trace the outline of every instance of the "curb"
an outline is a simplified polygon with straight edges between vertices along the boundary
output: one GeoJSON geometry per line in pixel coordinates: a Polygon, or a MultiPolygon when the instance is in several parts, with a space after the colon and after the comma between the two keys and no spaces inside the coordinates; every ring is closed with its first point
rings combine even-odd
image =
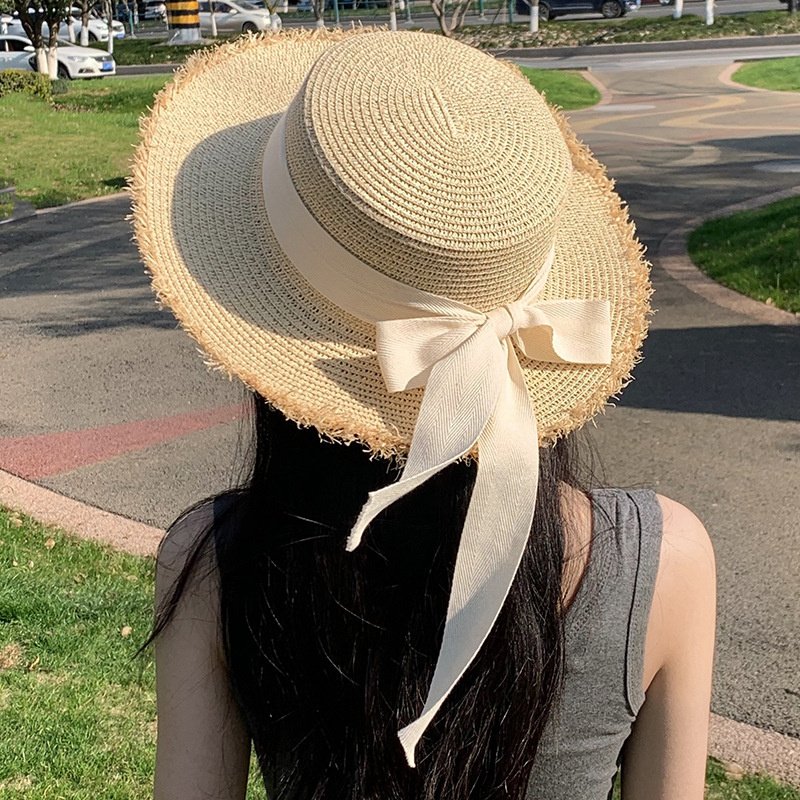
{"type": "MultiPolygon", "coordinates": [[[[0,469],[0,503],[46,524],[58,527],[78,537],[94,541],[134,555],[154,557],[164,535],[164,531],[64,496],[0,469]]],[[[712,713],[709,722],[708,754],[725,762],[734,762],[749,772],[760,772],[800,787],[800,741],[789,736],[725,718],[712,713]]]]}
{"type": "Polygon", "coordinates": [[[778,94],[786,94],[786,92],[779,90],[772,90],[764,88],[752,86],[737,82],[733,78],[733,76],[743,64],[748,62],[747,58],[740,61],[736,61],[726,67],[718,76],[718,80],[724,85],[734,89],[755,92],[778,94]]]}
{"type": "Polygon", "coordinates": [[[41,209],[35,209],[30,212],[18,217],[11,216],[7,219],[0,221],[0,224],[8,224],[41,216],[55,213],[70,209],[75,207],[113,200],[128,196],[128,191],[122,192],[90,198],[58,206],[49,207],[41,209]]]}
{"type": "Polygon", "coordinates": [[[598,90],[601,96],[599,101],[594,106],[590,106],[587,108],[599,108],[597,107],[610,104],[612,99],[612,94],[604,84],[588,69],[578,71],[581,76],[598,90]]]}
{"type": "Polygon", "coordinates": [[[706,221],[731,215],[738,212],[756,209],[777,201],[800,195],[800,185],[721,208],[708,215],[690,219],[664,237],[658,247],[657,254],[658,262],[671,277],[705,299],[717,305],[753,318],[764,324],[783,326],[800,326],[800,315],[779,309],[745,296],[714,281],[693,264],[688,254],[687,241],[690,232],[706,221]]]}
{"type": "Polygon", "coordinates": [[[562,57],[585,55],[616,55],[640,53],[730,49],[739,48],[800,45],[800,34],[779,34],[768,36],[722,37],[703,39],[635,43],[601,44],[567,47],[510,48],[488,50],[492,55],[517,58],[562,57]]]}
{"type": "Polygon", "coordinates": [[[796,787],[800,787],[800,739],[732,720],[712,713],[710,718],[709,733],[709,754],[724,762],[733,762],[743,768],[746,772],[763,773],[796,787]]]}
{"type": "Polygon", "coordinates": [[[58,527],[81,538],[91,540],[139,556],[155,556],[164,531],[146,524],[134,521],[59,494],[0,469],[0,504],[25,514],[45,524],[58,527]]]}

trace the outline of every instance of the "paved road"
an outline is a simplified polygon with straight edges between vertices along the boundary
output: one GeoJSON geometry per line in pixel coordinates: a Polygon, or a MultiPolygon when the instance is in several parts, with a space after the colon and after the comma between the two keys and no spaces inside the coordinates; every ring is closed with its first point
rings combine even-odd
{"type": "MultiPolygon", "coordinates": [[[[206,374],[191,342],[176,327],[170,315],[155,309],[124,218],[129,208],[122,199],[36,217],[0,229],[0,465],[64,493],[147,522],[164,525],[181,507],[232,482],[236,473],[238,387],[216,374],[206,374]]],[[[694,507],[712,532],[719,558],[720,616],[714,710],[727,716],[800,737],[800,620],[796,592],[800,563],[800,329],[768,326],[705,302],[655,267],[655,321],[636,380],[591,434],[604,461],[607,483],[653,487],[694,507]]],[[[761,162],[797,158],[800,96],[746,91],[718,83],[719,66],[671,59],[672,70],[644,57],[616,58],[591,67],[610,92],[607,104],[571,114],[574,126],[615,175],[652,254],[663,236],[685,220],[708,210],[799,183],[798,175],[759,171],[761,162]]]]}

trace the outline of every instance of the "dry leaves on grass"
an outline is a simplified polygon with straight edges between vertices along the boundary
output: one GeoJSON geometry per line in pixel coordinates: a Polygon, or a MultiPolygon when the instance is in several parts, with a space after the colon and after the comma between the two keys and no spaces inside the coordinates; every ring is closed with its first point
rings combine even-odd
{"type": "Polygon", "coordinates": [[[17,643],[11,643],[0,649],[0,670],[13,668],[21,664],[23,651],[21,646],[17,643]]]}
{"type": "Polygon", "coordinates": [[[129,637],[132,632],[132,627],[127,625],[121,628],[121,635],[124,637],[129,637]]]}
{"type": "Polygon", "coordinates": [[[51,536],[44,544],[45,548],[49,550],[52,550],[56,543],[55,541],[51,536]]]}

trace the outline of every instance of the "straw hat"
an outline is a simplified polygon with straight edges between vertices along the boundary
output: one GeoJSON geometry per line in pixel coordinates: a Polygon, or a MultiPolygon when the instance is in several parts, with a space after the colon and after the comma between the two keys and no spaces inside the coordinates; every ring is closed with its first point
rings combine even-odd
{"type": "Polygon", "coordinates": [[[487,311],[515,299],[529,284],[553,247],[552,267],[540,299],[605,298],[611,303],[611,360],[605,365],[550,363],[519,357],[543,445],[578,427],[600,410],[628,379],[646,331],[649,294],[648,269],[627,214],[600,165],[514,66],[444,37],[425,33],[355,32],[303,32],[248,38],[193,57],[156,99],[152,113],[144,121],[132,179],[135,235],[158,296],[208,354],[210,363],[234,375],[293,420],[341,441],[360,440],[373,454],[402,456],[408,452],[424,389],[388,392],[376,356],[375,325],[349,313],[311,286],[281,249],[267,214],[262,186],[262,157],[277,122],[285,125],[286,162],[297,193],[316,224],[358,260],[394,280],[487,311]]]}

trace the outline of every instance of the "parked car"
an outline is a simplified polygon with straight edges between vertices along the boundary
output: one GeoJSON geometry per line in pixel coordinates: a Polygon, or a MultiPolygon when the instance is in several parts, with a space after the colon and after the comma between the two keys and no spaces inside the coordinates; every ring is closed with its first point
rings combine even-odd
{"type": "MultiPolygon", "coordinates": [[[[581,14],[598,13],[607,18],[615,18],[624,16],[629,11],[637,8],[635,0],[539,0],[539,18],[545,21],[560,16],[572,14],[581,14]]],[[[530,8],[526,0],[516,0],[515,5],[516,14],[529,16],[530,8]]]]}
{"type": "MultiPolygon", "coordinates": [[[[88,23],[89,41],[95,41],[106,42],[109,37],[109,30],[105,21],[95,16],[90,15],[88,23]]],[[[17,13],[15,12],[11,22],[7,25],[7,33],[20,36],[27,36],[17,13]]],[[[71,11],[74,21],[75,33],[77,37],[81,22],[80,9],[72,7],[71,11]]],[[[115,21],[112,25],[113,35],[117,38],[123,38],[125,34],[124,26],[120,23],[115,21]]],[[[61,23],[58,34],[60,38],[68,39],[68,26],[66,21],[61,23]]],[[[45,22],[42,27],[42,32],[45,37],[49,35],[49,27],[45,22]]]]}
{"type": "MultiPolygon", "coordinates": [[[[89,35],[90,41],[107,41],[108,37],[108,30],[106,20],[95,5],[90,12],[88,23],[89,35]],[[101,38],[103,34],[105,38],[101,38]]],[[[112,31],[115,38],[124,38],[125,34],[125,28],[123,22],[116,20],[112,20],[112,31]]],[[[80,25],[82,12],[79,7],[71,7],[70,12],[73,18],[77,22],[78,30],[80,25]]],[[[66,31],[59,30],[59,36],[67,36],[66,31]]],[[[66,22],[62,27],[66,28],[66,22]]]]}
{"type": "MultiPolygon", "coordinates": [[[[388,6],[388,0],[339,0],[338,5],[340,9],[375,8],[388,6]]],[[[310,12],[313,10],[311,0],[298,0],[296,8],[297,12],[310,12]]],[[[326,0],[325,5],[325,10],[331,10],[335,7],[333,0],[326,0]]]]}
{"type": "MultiPolygon", "coordinates": [[[[60,40],[57,53],[58,69],[58,78],[70,79],[100,77],[106,75],[115,75],[116,67],[113,56],[100,50],[74,45],[65,40],[60,40]]],[[[10,34],[0,35],[0,70],[13,69],[36,71],[36,60],[35,51],[31,42],[27,37],[10,34]]]]}
{"type": "Polygon", "coordinates": [[[158,20],[163,22],[167,22],[167,17],[166,6],[163,0],[143,0],[138,3],[138,15],[141,20],[158,20]]]}
{"type": "MultiPolygon", "coordinates": [[[[271,29],[271,13],[265,8],[258,8],[246,0],[237,0],[233,2],[227,0],[213,3],[216,25],[218,32],[254,32],[267,30],[271,29]]],[[[209,0],[199,0],[199,15],[201,31],[211,31],[211,16],[209,0]]]]}

